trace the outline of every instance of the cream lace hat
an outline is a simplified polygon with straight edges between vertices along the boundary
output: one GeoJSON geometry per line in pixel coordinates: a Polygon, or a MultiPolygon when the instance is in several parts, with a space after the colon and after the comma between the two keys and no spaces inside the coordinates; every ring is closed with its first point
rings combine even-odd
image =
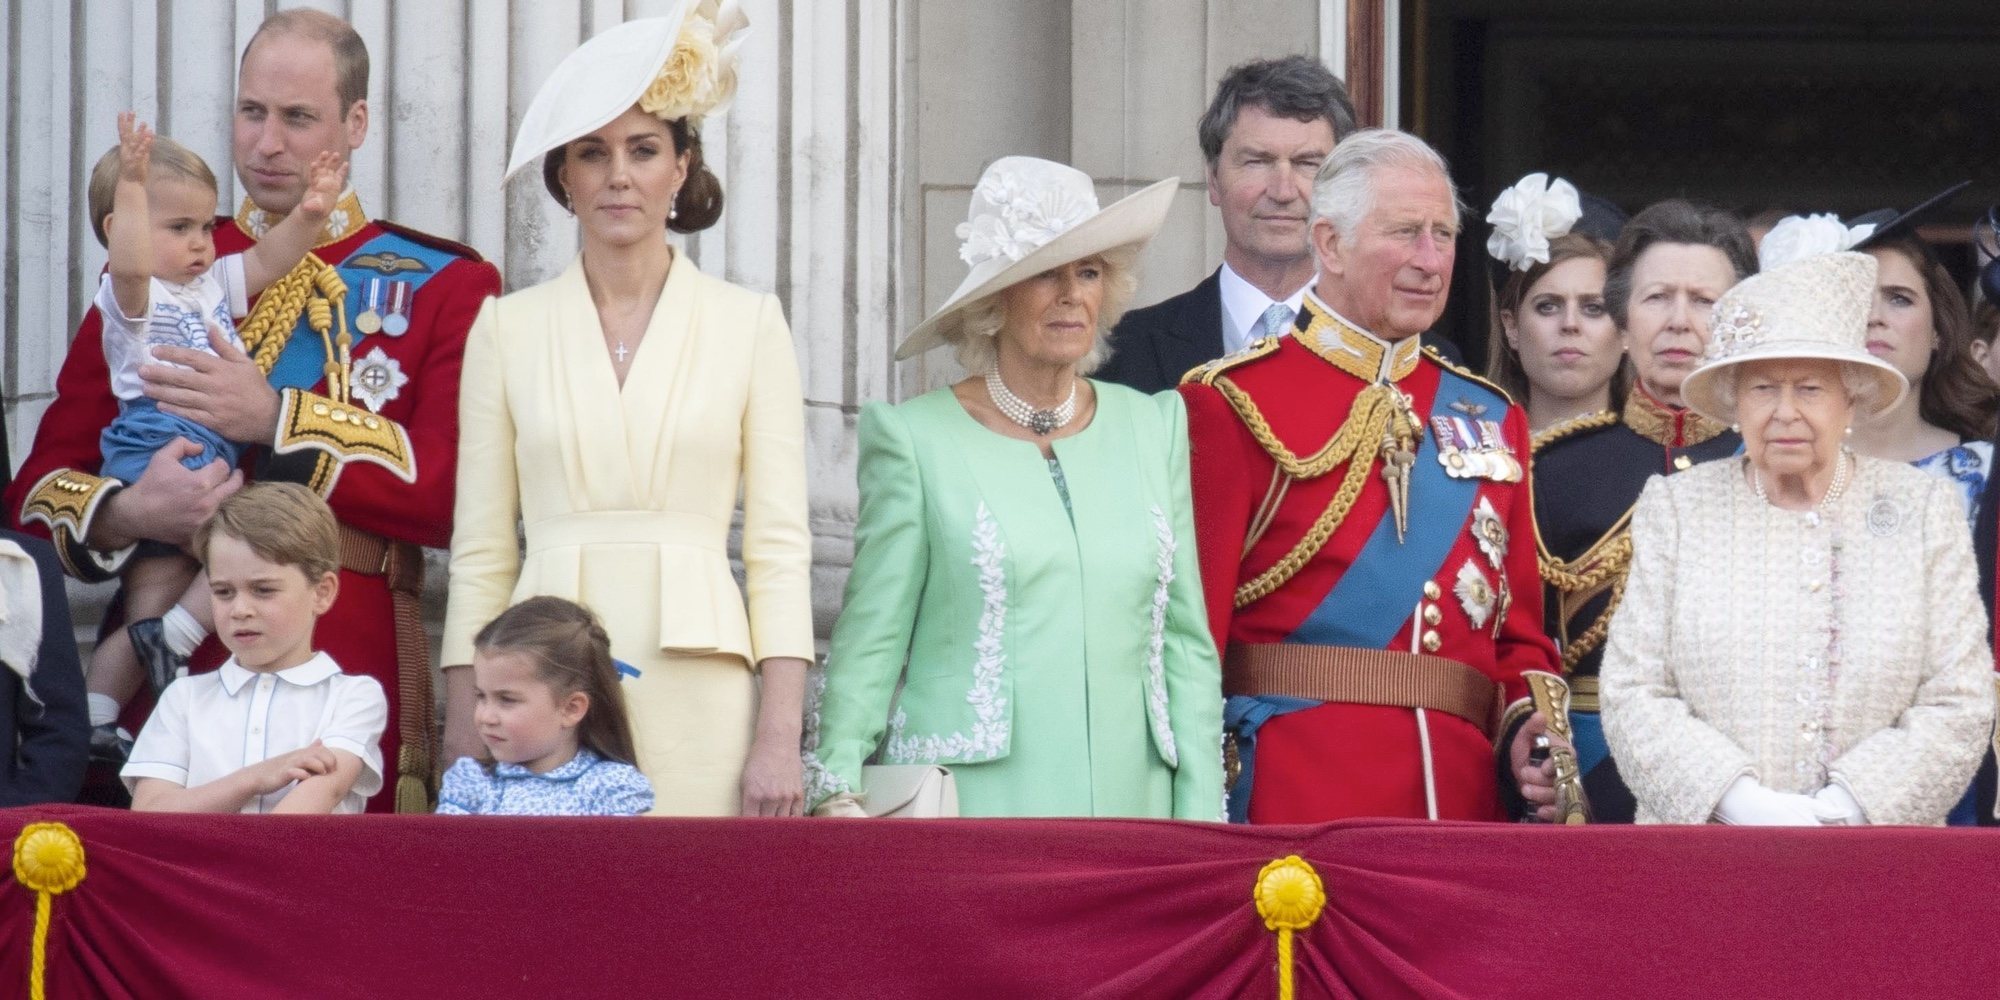
{"type": "Polygon", "coordinates": [[[1867,326],[1874,296],[1877,268],[1874,257],[1858,252],[1819,253],[1752,275],[1726,291],[1713,307],[1710,324],[1711,338],[1702,363],[1685,380],[1681,393],[1691,408],[1725,424],[1735,419],[1720,387],[1737,375],[1737,366],[1747,362],[1778,359],[1827,359],[1875,380],[1879,392],[1872,408],[1864,417],[1876,416],[1896,405],[1907,390],[1907,380],[1892,365],[1866,351],[1867,326]]]}
{"type": "Polygon", "coordinates": [[[907,336],[894,353],[897,360],[908,359],[945,342],[956,330],[966,306],[1049,269],[1119,248],[1143,244],[1161,229],[1179,183],[1178,177],[1164,179],[1100,210],[1093,183],[1087,174],[1067,165],[1033,157],[1011,156],[996,160],[986,168],[972,194],[967,219],[955,232],[963,241],[959,255],[970,267],[970,273],[942,306],[907,336]]]}
{"type": "Polygon", "coordinates": [[[665,121],[686,118],[697,128],[703,118],[726,111],[736,91],[739,50],[749,23],[734,0],[679,0],[667,16],[631,20],[597,34],[566,56],[544,82],[531,101],[518,128],[503,183],[552,150],[603,127],[636,104],[665,121]]]}

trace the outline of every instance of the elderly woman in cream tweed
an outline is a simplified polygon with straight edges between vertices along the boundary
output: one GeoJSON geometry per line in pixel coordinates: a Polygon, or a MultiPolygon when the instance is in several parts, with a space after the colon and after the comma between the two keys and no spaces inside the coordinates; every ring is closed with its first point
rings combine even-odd
{"type": "Polygon", "coordinates": [[[1949,484],[1905,465],[1855,456],[1842,443],[1855,416],[1872,417],[1892,406],[1906,389],[1901,375],[1863,349],[1876,266],[1867,254],[1835,253],[1811,257],[1746,279],[1717,301],[1707,356],[1683,388],[1690,405],[1714,418],[1741,424],[1746,455],[1649,482],[1634,513],[1630,583],[1612,624],[1602,671],[1603,722],[1610,745],[1637,800],[1639,822],[1781,825],[1941,824],[1975,769],[1994,719],[1992,664],[1962,504],[1949,484]]]}

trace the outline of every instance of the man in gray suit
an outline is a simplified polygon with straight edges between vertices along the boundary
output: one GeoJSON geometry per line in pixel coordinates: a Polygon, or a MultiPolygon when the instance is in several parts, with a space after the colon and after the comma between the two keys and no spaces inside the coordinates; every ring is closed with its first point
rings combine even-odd
{"type": "Polygon", "coordinates": [[[1265,336],[1289,331],[1316,268],[1306,235],[1313,178],[1337,141],[1355,130],[1355,114],[1343,82],[1310,56],[1294,55],[1238,65],[1226,72],[1198,126],[1210,203],[1219,207],[1227,242],[1222,266],[1189,291],[1124,316],[1111,338],[1112,356],[1094,376],[1151,393],[1173,387],[1187,370],[1265,336]]]}

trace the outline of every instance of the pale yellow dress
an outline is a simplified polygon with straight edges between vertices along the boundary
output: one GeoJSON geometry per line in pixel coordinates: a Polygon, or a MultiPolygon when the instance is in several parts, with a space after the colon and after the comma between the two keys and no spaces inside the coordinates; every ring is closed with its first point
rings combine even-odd
{"type": "Polygon", "coordinates": [[[706,276],[678,253],[621,391],[578,260],[554,280],[485,303],[465,348],[460,413],[460,455],[443,660],[446,665],[471,663],[473,634],[512,603],[538,594],[565,597],[588,605],[605,621],[615,656],[640,671],[622,682],[635,728],[640,768],[653,783],[659,815],[733,815],[739,810],[741,775],[755,726],[756,680],[750,665],[773,657],[813,658],[802,398],[790,335],[777,299],[706,276]],[[726,545],[740,486],[744,515],[742,544],[748,599],[731,574],[726,545]]]}

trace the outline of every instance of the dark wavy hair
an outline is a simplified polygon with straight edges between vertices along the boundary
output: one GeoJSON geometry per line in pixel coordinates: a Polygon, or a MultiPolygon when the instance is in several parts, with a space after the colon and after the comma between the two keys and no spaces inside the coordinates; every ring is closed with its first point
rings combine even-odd
{"type": "Polygon", "coordinates": [[[1972,354],[1973,325],[1966,299],[1946,268],[1924,241],[1905,234],[1868,245],[1868,251],[1891,251],[1901,254],[1922,276],[1932,313],[1932,324],[1938,339],[1925,371],[1911,388],[1918,393],[1919,414],[1926,422],[1953,432],[1965,440],[1993,440],[2000,417],[2000,391],[1972,354]]]}
{"type": "Polygon", "coordinates": [[[1261,107],[1272,116],[1304,122],[1326,120],[1337,142],[1356,132],[1356,115],[1344,82],[1317,59],[1301,54],[1248,62],[1231,67],[1219,81],[1214,97],[1197,122],[1197,140],[1210,171],[1215,169],[1225,142],[1243,107],[1261,107]]]}
{"type": "MultiPolygon", "coordinates": [[[[682,118],[665,122],[675,148],[675,155],[688,155],[687,178],[674,201],[675,215],[667,222],[667,229],[688,235],[709,228],[718,221],[724,207],[724,194],[720,181],[705,163],[701,135],[682,118]]],[[[569,143],[565,143],[545,154],[542,169],[545,188],[566,211],[573,211],[559,177],[559,172],[566,159],[569,143]]]]}
{"type": "MultiPolygon", "coordinates": [[[[1508,392],[1515,400],[1525,402],[1531,387],[1518,353],[1507,344],[1501,319],[1502,312],[1515,314],[1518,322],[1519,311],[1527,291],[1557,266],[1573,259],[1595,259],[1605,263],[1608,272],[1612,245],[1592,235],[1574,231],[1549,241],[1549,262],[1533,264],[1527,271],[1510,271],[1495,297],[1495,305],[1490,317],[1486,373],[1488,378],[1508,392]]],[[[1629,362],[1622,356],[1610,383],[1610,408],[1615,411],[1622,408],[1630,375],[1629,362]]]]}
{"type": "Polygon", "coordinates": [[[632,730],[615,663],[611,655],[608,635],[596,616],[584,606],[554,596],[536,596],[511,607],[481,629],[474,638],[475,649],[483,654],[518,653],[535,664],[537,678],[550,686],[559,701],[575,691],[585,694],[589,701],[585,717],[578,727],[579,743],[605,759],[637,766],[632,730]]]}

